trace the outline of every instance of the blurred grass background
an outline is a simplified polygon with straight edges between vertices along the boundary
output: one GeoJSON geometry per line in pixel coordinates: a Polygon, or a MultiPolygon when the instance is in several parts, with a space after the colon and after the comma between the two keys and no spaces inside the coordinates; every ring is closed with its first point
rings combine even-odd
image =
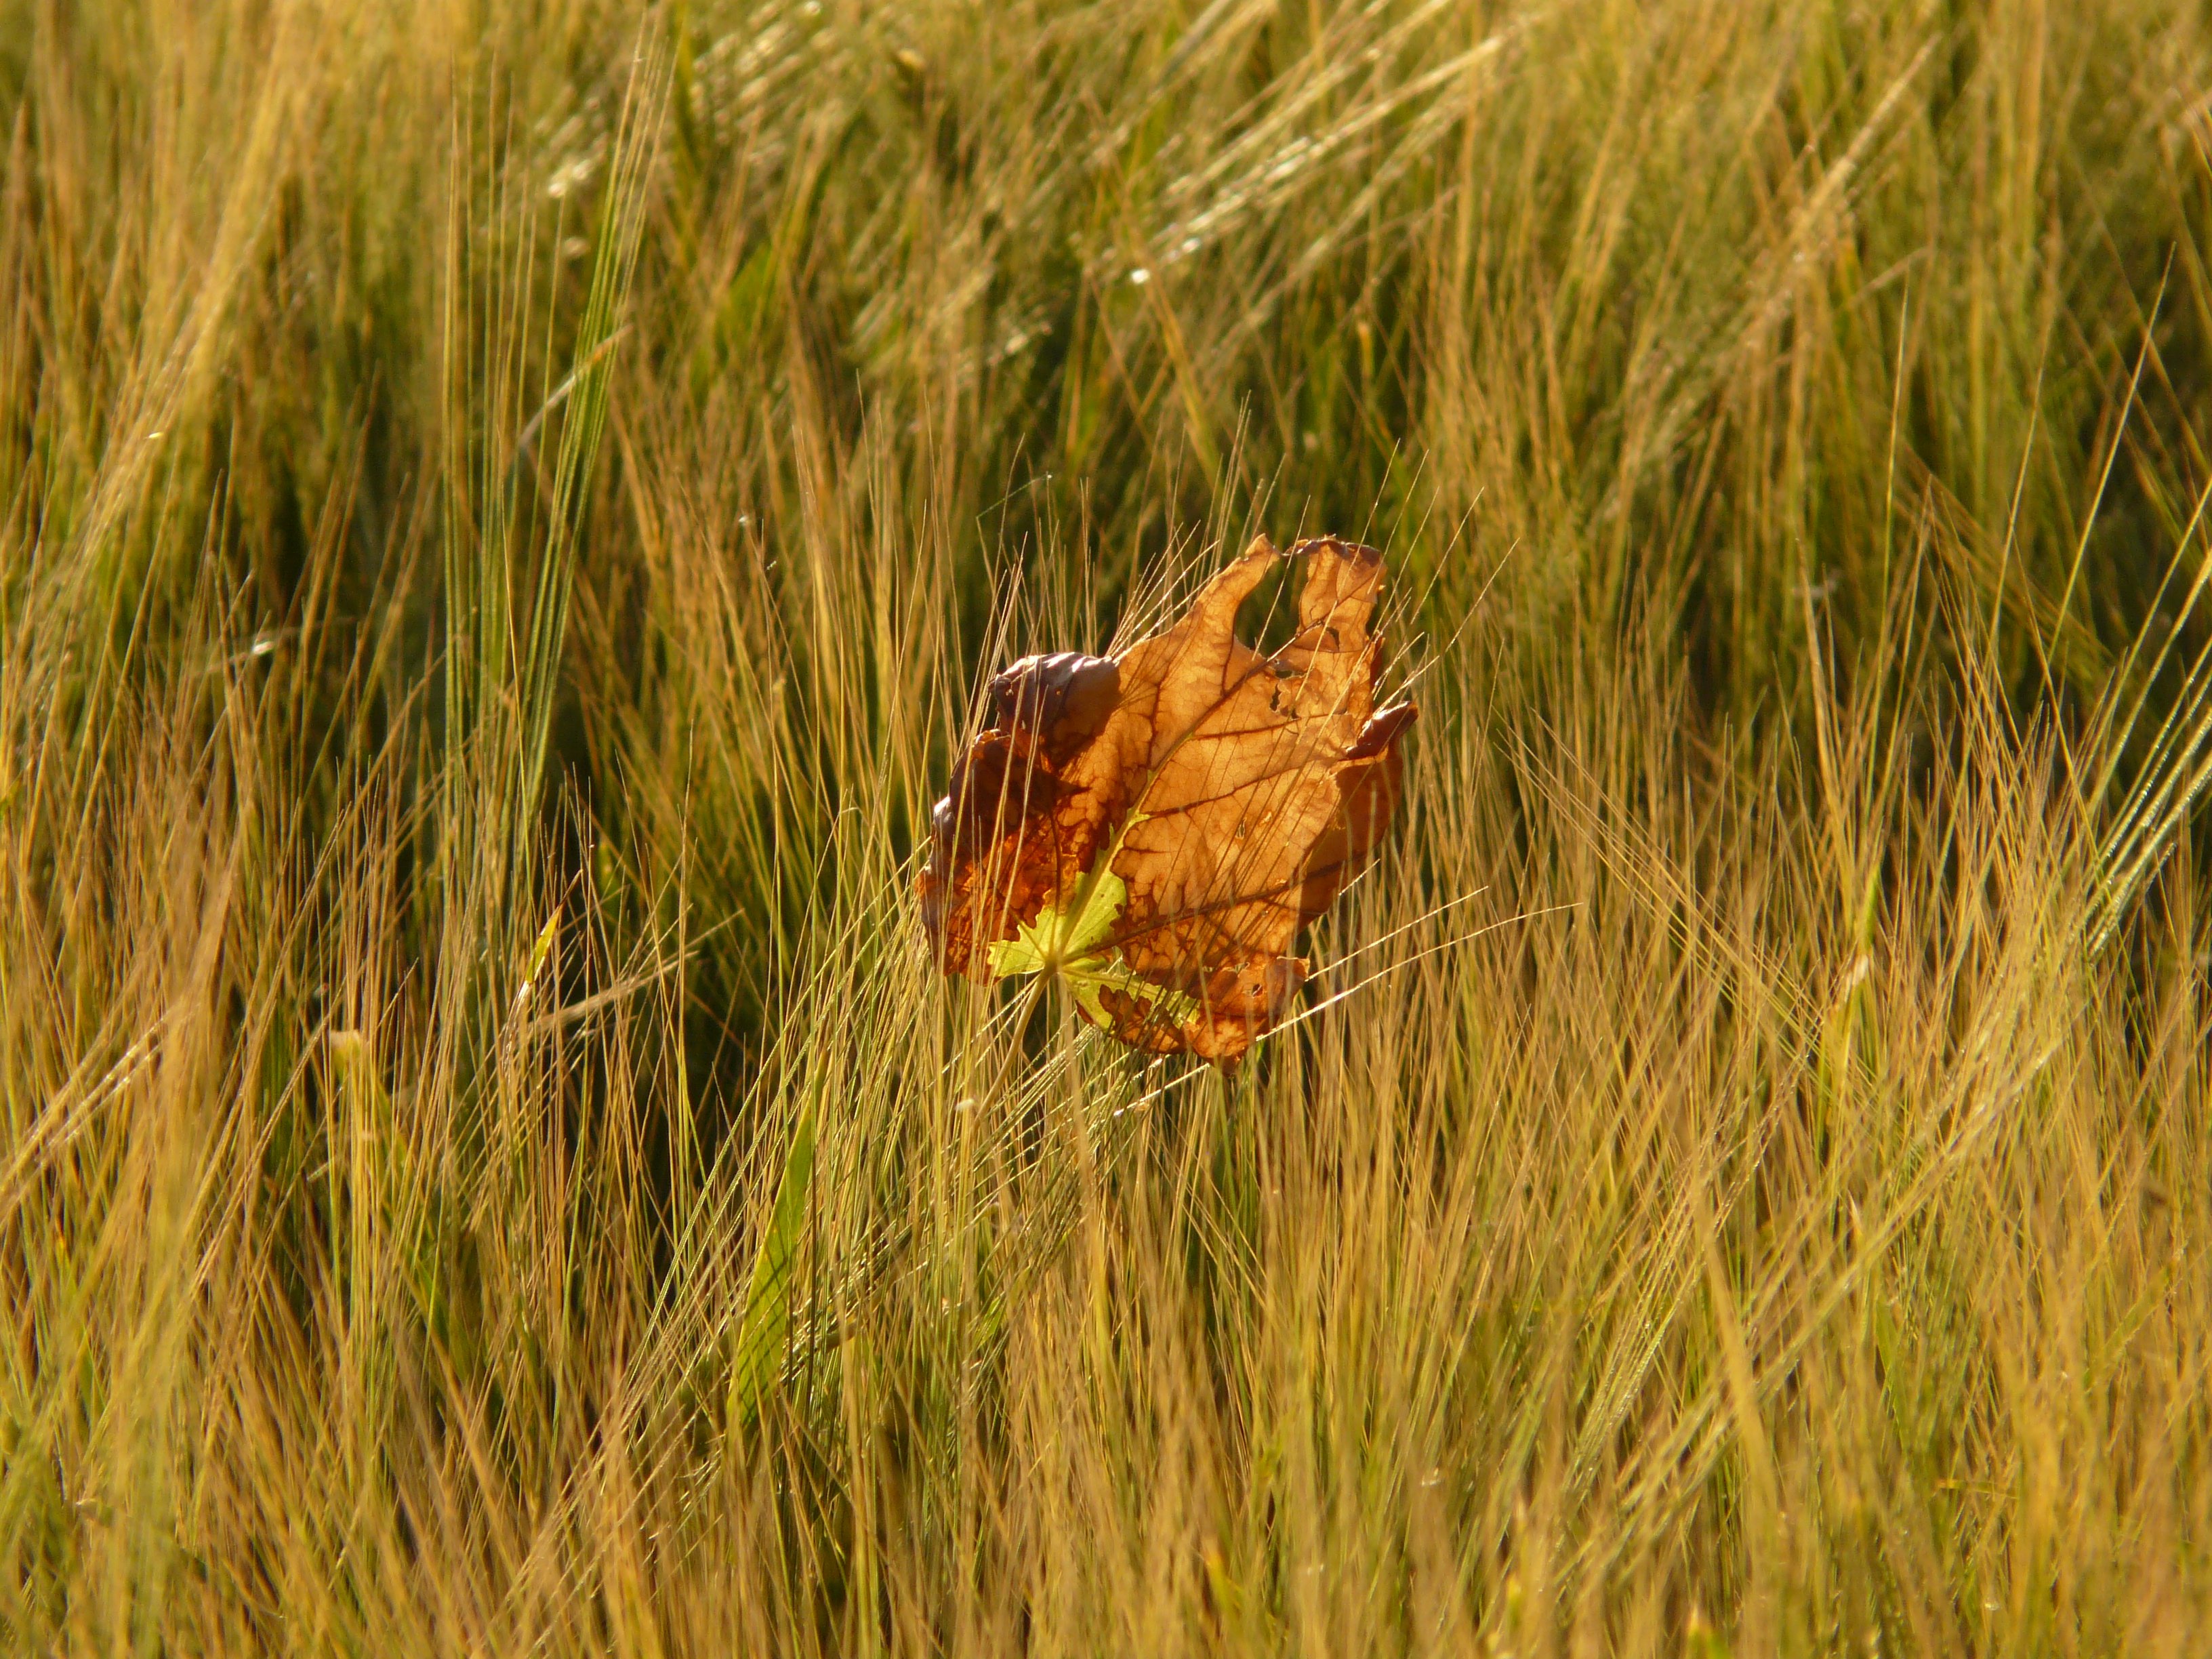
{"type": "Polygon", "coordinates": [[[2205,492],[2212,486],[2212,16],[2183,3],[1291,3],[1285,1],[0,0],[0,1632],[25,1653],[2197,1653],[2212,1621],[2207,848],[2191,813],[2212,761],[2205,492]],[[1423,702],[1407,809],[1389,856],[1313,941],[1324,1006],[1237,1079],[1138,1063],[1049,1008],[1030,1024],[927,969],[909,878],[978,675],[1021,651],[1102,645],[1254,531],[1362,535],[1390,552],[1399,676],[1423,702]]]}

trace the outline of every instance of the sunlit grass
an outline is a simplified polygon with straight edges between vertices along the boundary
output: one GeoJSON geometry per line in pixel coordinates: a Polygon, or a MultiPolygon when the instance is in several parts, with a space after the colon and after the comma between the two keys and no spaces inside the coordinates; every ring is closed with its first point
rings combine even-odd
{"type": "Polygon", "coordinates": [[[0,1633],[25,1652],[2197,1652],[2212,1621],[2207,902],[2198,798],[2212,771],[2205,410],[2212,392],[2212,26],[2175,6],[1028,4],[0,0],[0,1633]],[[917,842],[985,672],[1014,655],[1133,638],[1254,531],[1357,535],[1389,550],[1393,674],[1423,702],[1398,830],[1311,945],[1310,1011],[1237,1076],[1141,1061],[1083,1028],[1060,995],[947,985],[930,971],[912,892],[917,842]]]}

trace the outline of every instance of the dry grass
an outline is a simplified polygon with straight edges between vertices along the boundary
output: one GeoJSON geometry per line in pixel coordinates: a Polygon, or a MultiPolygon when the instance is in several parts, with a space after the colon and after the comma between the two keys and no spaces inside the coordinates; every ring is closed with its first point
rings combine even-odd
{"type": "Polygon", "coordinates": [[[2212,24],[2179,5],[1733,4],[735,3],[702,0],[0,0],[0,1632],[30,1652],[2197,1652],[2212,1621],[2208,896],[2194,804],[2212,759],[2204,494],[2212,483],[2212,24]],[[1331,1001],[1237,1079],[1139,1065],[1049,1007],[1028,1025],[928,971],[910,896],[914,845],[981,670],[1020,649],[1097,641],[1255,526],[1366,533],[1400,570],[1394,626],[1425,706],[1403,833],[1313,945],[1331,1001]]]}

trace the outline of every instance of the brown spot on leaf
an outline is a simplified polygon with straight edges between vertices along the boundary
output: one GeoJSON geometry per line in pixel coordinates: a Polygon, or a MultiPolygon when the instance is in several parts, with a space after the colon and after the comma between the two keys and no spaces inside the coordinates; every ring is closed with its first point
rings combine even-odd
{"type": "Polygon", "coordinates": [[[948,794],[933,811],[932,857],[920,881],[923,915],[944,972],[988,978],[983,948],[1033,921],[1055,896],[1073,890],[1090,867],[1119,805],[1111,791],[1066,778],[1064,772],[1085,750],[1119,704],[1119,669],[1113,660],[1067,653],[1023,659],[994,678],[989,687],[989,725],[955,765],[948,794]]]}

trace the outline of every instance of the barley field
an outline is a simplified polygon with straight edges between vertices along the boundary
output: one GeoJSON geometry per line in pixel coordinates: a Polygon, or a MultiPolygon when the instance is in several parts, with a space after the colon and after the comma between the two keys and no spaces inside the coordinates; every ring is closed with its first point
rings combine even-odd
{"type": "Polygon", "coordinates": [[[0,0],[0,1647],[23,1655],[2177,1655],[2212,1651],[2212,12],[2168,0],[0,0]],[[1386,849],[1304,945],[1316,972],[1297,1018],[1234,1073],[1127,1051],[1043,994],[945,981],[925,948],[915,886],[933,803],[1000,664],[1133,637],[1256,533],[1355,537],[1389,557],[1389,681],[1422,705],[1386,849]]]}

